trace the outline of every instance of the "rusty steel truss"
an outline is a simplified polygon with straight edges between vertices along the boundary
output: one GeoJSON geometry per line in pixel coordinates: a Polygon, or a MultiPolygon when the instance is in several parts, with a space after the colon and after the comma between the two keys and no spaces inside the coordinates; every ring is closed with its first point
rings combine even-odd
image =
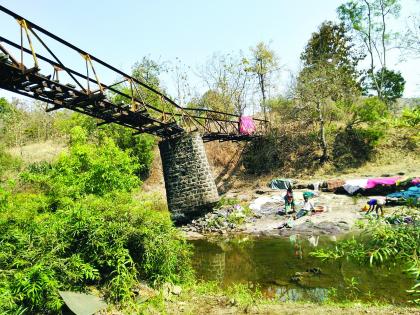
{"type": "Polygon", "coordinates": [[[239,122],[240,116],[212,110],[197,108],[184,108],[158,90],[93,56],[2,6],[0,10],[15,19],[20,30],[20,42],[15,42],[0,35],[0,88],[44,102],[48,105],[45,111],[51,111],[63,108],[78,112],[100,119],[99,125],[110,123],[114,123],[134,129],[135,134],[148,133],[164,138],[169,138],[185,132],[197,131],[201,133],[204,141],[232,141],[249,140],[262,134],[265,129],[266,121],[259,119],[254,119],[256,130],[252,135],[244,135],[239,132],[239,122]],[[55,52],[46,44],[46,40],[58,42],[74,52],[80,53],[85,68],[77,71],[67,66],[60,60],[55,52]],[[115,77],[121,78],[118,83],[106,84],[100,80],[100,74],[97,67],[113,72],[115,77]],[[33,44],[35,41],[48,53],[48,57],[36,52],[33,44]],[[67,80],[59,79],[59,73],[66,74],[67,80]],[[25,57],[33,62],[33,66],[28,66],[25,57]],[[14,50],[19,57],[13,56],[9,49],[14,50]],[[44,68],[41,73],[41,62],[44,68]]]}

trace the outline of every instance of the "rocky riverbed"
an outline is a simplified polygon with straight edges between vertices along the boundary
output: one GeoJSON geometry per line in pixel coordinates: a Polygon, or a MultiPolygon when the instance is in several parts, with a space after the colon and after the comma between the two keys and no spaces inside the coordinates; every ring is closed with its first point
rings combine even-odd
{"type": "MultiPolygon", "coordinates": [[[[326,192],[316,192],[316,196],[312,200],[315,206],[323,206],[325,211],[304,216],[295,220],[293,215],[282,215],[284,190],[259,189],[254,191],[232,191],[225,195],[223,199],[228,200],[230,204],[225,205],[181,228],[185,232],[187,239],[198,239],[213,235],[246,234],[257,236],[287,236],[292,234],[315,235],[336,235],[346,233],[351,229],[356,221],[364,215],[359,209],[367,202],[367,197],[354,197],[326,192]]],[[[303,193],[308,190],[299,189],[294,191],[294,197],[297,203],[295,210],[299,210],[303,202],[303,193]]]]}

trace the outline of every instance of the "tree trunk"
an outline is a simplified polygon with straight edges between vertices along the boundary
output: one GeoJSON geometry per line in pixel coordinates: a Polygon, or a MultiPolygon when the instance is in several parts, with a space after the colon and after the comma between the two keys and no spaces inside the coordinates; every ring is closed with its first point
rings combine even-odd
{"type": "Polygon", "coordinates": [[[265,83],[265,79],[264,74],[262,71],[263,66],[262,62],[262,58],[260,61],[260,65],[261,73],[259,73],[259,80],[262,97],[262,107],[264,115],[264,119],[267,120],[266,105],[266,96],[265,83]]]}
{"type": "Polygon", "coordinates": [[[320,145],[322,149],[322,155],[320,159],[321,164],[325,163],[329,158],[328,153],[328,148],[325,135],[325,123],[322,111],[321,102],[317,101],[317,109],[319,117],[320,131],[320,145]]]}
{"type": "Polygon", "coordinates": [[[384,4],[382,0],[381,2],[381,6],[382,24],[382,35],[381,37],[382,41],[383,59],[383,68],[386,68],[386,43],[385,45],[386,30],[385,15],[388,13],[385,13],[384,8],[384,4]]]}
{"type": "Polygon", "coordinates": [[[372,78],[375,85],[376,91],[379,98],[382,99],[381,86],[380,87],[374,71],[374,61],[372,43],[372,39],[371,28],[372,30],[371,4],[366,0],[364,0],[368,10],[368,41],[367,45],[370,56],[371,64],[370,69],[372,78]]]}

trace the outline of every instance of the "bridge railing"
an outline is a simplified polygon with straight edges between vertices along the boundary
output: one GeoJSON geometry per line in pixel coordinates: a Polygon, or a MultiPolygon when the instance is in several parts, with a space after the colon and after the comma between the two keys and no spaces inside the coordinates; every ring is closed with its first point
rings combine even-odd
{"type": "MultiPolygon", "coordinates": [[[[135,134],[149,133],[164,137],[170,137],[182,132],[195,131],[202,132],[204,140],[241,140],[250,138],[250,135],[241,135],[239,128],[240,116],[232,114],[207,109],[195,108],[183,108],[170,98],[153,87],[129,75],[20,16],[0,5],[0,10],[15,19],[20,30],[20,42],[17,43],[0,35],[0,50],[7,57],[6,64],[3,63],[0,81],[0,86],[13,92],[43,101],[53,105],[48,111],[65,108],[81,112],[103,120],[100,124],[109,123],[117,123],[134,129],[135,134]],[[79,54],[83,60],[85,66],[83,70],[67,66],[49,44],[54,41],[79,54]],[[108,84],[104,83],[98,70],[103,68],[121,80],[108,84]],[[29,56],[33,59],[33,66],[27,66],[24,56],[29,56]],[[40,72],[42,64],[51,70],[50,74],[40,72]],[[20,53],[20,59],[9,52],[9,47],[20,53]],[[36,51],[36,47],[41,47],[44,52],[48,53],[48,57],[36,51]],[[63,73],[68,80],[63,80],[63,73]]],[[[256,127],[255,136],[262,134],[267,122],[260,119],[254,119],[256,127]]]]}

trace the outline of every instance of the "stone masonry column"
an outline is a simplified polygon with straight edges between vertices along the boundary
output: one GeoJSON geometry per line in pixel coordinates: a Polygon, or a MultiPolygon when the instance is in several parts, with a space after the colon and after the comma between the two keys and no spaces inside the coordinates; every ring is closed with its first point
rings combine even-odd
{"type": "Polygon", "coordinates": [[[162,162],[168,206],[175,223],[180,224],[187,223],[209,211],[216,202],[220,200],[217,190],[210,168],[205,151],[203,141],[199,133],[195,132],[194,133],[184,134],[179,137],[170,139],[162,140],[159,144],[160,153],[162,162]]]}

